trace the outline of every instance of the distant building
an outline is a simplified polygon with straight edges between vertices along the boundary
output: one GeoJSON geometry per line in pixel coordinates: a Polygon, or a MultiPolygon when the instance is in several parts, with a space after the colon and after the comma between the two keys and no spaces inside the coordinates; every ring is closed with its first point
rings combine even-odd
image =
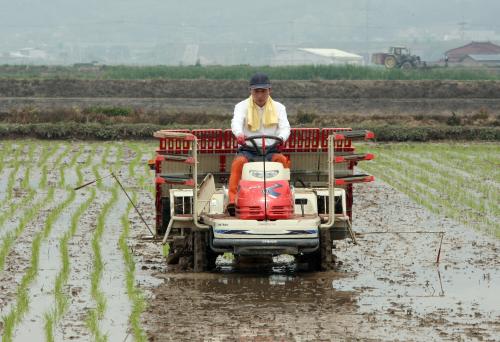
{"type": "Polygon", "coordinates": [[[46,51],[36,48],[24,48],[17,51],[10,52],[9,55],[10,58],[23,59],[33,59],[44,60],[48,58],[48,54],[46,51]]]}
{"type": "Polygon", "coordinates": [[[463,65],[478,66],[478,65],[483,66],[500,66],[500,54],[488,54],[484,55],[472,54],[464,58],[462,62],[463,65]]]}
{"type": "Polygon", "coordinates": [[[365,62],[362,56],[352,53],[337,49],[307,48],[285,47],[275,47],[274,55],[271,59],[271,66],[288,65],[320,65],[343,64],[352,64],[361,65],[365,62]]]}
{"type": "Polygon", "coordinates": [[[470,44],[447,51],[444,55],[448,57],[448,63],[462,63],[467,60],[467,61],[474,60],[473,56],[497,55],[500,54],[500,46],[497,45],[490,42],[471,42],[470,44]]]}

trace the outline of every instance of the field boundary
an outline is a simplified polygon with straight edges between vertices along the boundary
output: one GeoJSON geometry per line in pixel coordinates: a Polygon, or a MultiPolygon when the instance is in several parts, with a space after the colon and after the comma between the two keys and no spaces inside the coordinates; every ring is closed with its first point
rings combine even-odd
{"type": "MultiPolygon", "coordinates": [[[[126,124],[106,125],[94,123],[83,124],[69,123],[12,124],[0,124],[0,139],[27,138],[50,139],[104,140],[134,139],[143,140],[153,139],[153,133],[158,130],[163,129],[188,128],[208,128],[204,126],[186,125],[176,125],[170,126],[151,124],[126,124]]],[[[433,126],[411,127],[388,125],[384,126],[365,126],[352,128],[367,129],[374,131],[378,141],[393,141],[397,142],[408,141],[458,140],[477,141],[500,141],[500,127],[445,126],[433,126]]],[[[226,128],[224,127],[209,127],[213,128],[226,128]]]]}

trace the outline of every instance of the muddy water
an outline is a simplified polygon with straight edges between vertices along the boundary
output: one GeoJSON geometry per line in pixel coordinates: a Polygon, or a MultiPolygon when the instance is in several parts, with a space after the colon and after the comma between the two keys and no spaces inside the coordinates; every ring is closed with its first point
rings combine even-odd
{"type": "Polygon", "coordinates": [[[196,340],[217,341],[247,340],[256,341],[353,340],[463,340],[496,340],[500,334],[500,280],[499,241],[463,227],[448,219],[437,217],[385,184],[377,182],[358,187],[355,197],[355,229],[360,234],[358,247],[347,241],[337,242],[335,251],[341,262],[333,273],[305,273],[298,270],[291,259],[280,259],[278,264],[240,267],[219,261],[218,271],[206,274],[180,273],[160,267],[154,257],[142,259],[143,268],[164,283],[152,290],[152,299],[144,319],[149,337],[152,341],[196,340]],[[416,231],[445,231],[439,266],[435,263],[440,242],[440,234],[412,234],[416,231]],[[408,232],[404,234],[368,234],[371,232],[408,232]]]}
{"type": "Polygon", "coordinates": [[[357,315],[352,293],[333,290],[331,283],[340,276],[336,273],[329,273],[310,275],[298,275],[290,273],[263,274],[254,269],[251,273],[225,273],[198,275],[193,274],[165,276],[163,290],[155,292],[154,305],[148,311],[149,334],[152,341],[179,340],[326,340],[342,337],[352,315],[357,315]],[[337,307],[343,307],[342,313],[338,311],[337,307]]]}
{"type": "Polygon", "coordinates": [[[29,340],[33,336],[44,336],[44,314],[49,312],[55,305],[54,290],[55,279],[61,268],[61,257],[59,249],[60,238],[70,229],[69,223],[72,215],[76,209],[86,198],[80,195],[72,202],[54,223],[51,233],[43,243],[40,249],[39,268],[38,276],[29,290],[30,304],[30,310],[19,325],[14,335],[17,341],[29,340]]]}
{"type": "Polygon", "coordinates": [[[110,196],[101,195],[96,197],[96,200],[83,215],[80,220],[78,228],[74,236],[68,243],[68,250],[70,258],[70,273],[67,285],[67,290],[70,296],[70,303],[67,311],[59,324],[57,326],[54,333],[56,341],[65,341],[69,340],[80,341],[87,341],[91,340],[85,322],[87,309],[94,305],[90,291],[90,275],[92,271],[92,256],[91,242],[93,233],[96,228],[96,218],[103,205],[110,196]]]}
{"type": "Polygon", "coordinates": [[[125,213],[128,202],[124,196],[120,196],[118,203],[114,206],[106,219],[104,232],[101,240],[102,256],[104,263],[104,269],[101,284],[101,288],[106,298],[106,311],[103,318],[100,323],[102,331],[107,335],[110,341],[123,341],[127,336],[128,319],[131,311],[131,306],[125,285],[125,267],[122,255],[119,249],[118,240],[121,233],[121,216],[125,213]]]}
{"type": "MultiPolygon", "coordinates": [[[[220,258],[217,271],[203,274],[184,273],[166,268],[160,244],[140,237],[150,234],[136,213],[131,213],[130,247],[136,261],[136,284],[144,293],[149,306],[141,321],[151,341],[203,340],[208,341],[256,341],[419,340],[495,340],[500,336],[499,287],[500,262],[498,256],[499,242],[463,227],[452,221],[436,216],[384,184],[377,182],[356,187],[354,227],[358,233],[359,247],[345,241],[337,243],[335,251],[341,262],[335,271],[324,273],[306,273],[297,268],[292,257],[280,257],[271,262],[256,264],[248,261],[235,265],[231,260],[220,258]],[[445,231],[440,265],[435,264],[440,236],[435,234],[368,234],[376,231],[393,232],[397,231],[410,232],[424,230],[445,231]]],[[[71,299],[68,310],[56,327],[55,341],[91,340],[85,322],[86,314],[95,304],[90,294],[90,278],[93,254],[90,244],[102,206],[110,197],[110,190],[116,184],[112,178],[106,178],[97,189],[98,195],[91,207],[81,218],[76,235],[69,242],[71,274],[66,287],[71,299]]],[[[117,223],[125,208],[126,198],[120,193],[118,201],[106,221],[105,235],[100,243],[105,265],[101,286],[108,299],[106,312],[100,327],[113,340],[132,340],[128,323],[131,302],[125,291],[122,255],[116,243],[122,228],[117,223]]],[[[135,170],[135,179],[128,176],[128,163],[136,154],[125,148],[123,165],[117,165],[115,145],[96,144],[90,149],[84,147],[77,161],[83,161],[91,152],[90,165],[83,165],[84,182],[95,179],[93,164],[101,165],[104,152],[109,149],[108,162],[98,168],[100,176],[105,176],[110,168],[120,169],[122,181],[129,191],[138,191],[137,203],[150,227],[154,226],[154,202],[149,190],[150,178],[142,188],[138,179],[143,180],[150,176],[141,163],[135,170]]],[[[30,248],[33,236],[40,227],[30,224],[8,256],[5,270],[0,278],[0,306],[4,314],[14,299],[19,280],[29,265],[30,248]]],[[[55,240],[56,244],[44,245],[42,249],[39,280],[51,283],[58,265],[51,266],[51,261],[59,258],[57,239],[62,232],[55,226],[49,241],[55,240]]],[[[36,329],[39,335],[41,321],[34,306],[43,306],[45,299],[51,297],[50,290],[34,285],[30,290],[31,308],[22,329],[36,329]]],[[[52,165],[60,154],[64,154],[63,162],[69,162],[73,146],[61,145],[49,161],[49,182],[59,184],[59,165],[52,165]]],[[[77,179],[76,164],[65,176],[65,185],[74,185],[77,179]]],[[[13,228],[19,218],[14,218],[2,228],[6,231],[13,228]]],[[[43,210],[34,221],[43,222],[48,212],[43,210]]],[[[51,206],[63,200],[66,194],[58,194],[51,206]]],[[[20,168],[18,177],[24,176],[24,169],[20,168]]],[[[141,154],[142,161],[149,159],[147,155],[141,154]]],[[[0,198],[6,194],[0,189],[0,198]]],[[[16,196],[12,203],[22,199],[16,196]]],[[[29,178],[35,179],[33,171],[29,178]]]]}

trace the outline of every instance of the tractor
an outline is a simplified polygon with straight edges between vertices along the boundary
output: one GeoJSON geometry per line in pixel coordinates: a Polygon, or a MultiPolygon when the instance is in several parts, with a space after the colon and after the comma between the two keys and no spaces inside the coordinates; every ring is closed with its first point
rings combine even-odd
{"type": "Polygon", "coordinates": [[[153,134],[160,141],[155,158],[148,163],[155,172],[156,198],[156,235],[163,238],[163,244],[170,244],[166,263],[186,265],[198,273],[215,269],[217,256],[229,252],[238,257],[268,257],[286,254],[295,256],[297,263],[306,264],[309,269],[318,271],[331,269],[335,261],[333,250],[334,240],[349,239],[357,243],[352,227],[353,184],[374,181],[373,175],[354,173],[354,168],[359,161],[374,159],[374,155],[369,153],[356,153],[351,141],[358,139],[372,139],[375,135],[369,131],[354,131],[348,128],[294,128],[286,142],[275,136],[254,136],[247,139],[247,146],[253,146],[258,155],[265,156],[266,145],[278,145],[280,150],[291,162],[291,169],[284,168],[282,164],[264,160],[245,164],[237,191],[234,216],[227,212],[228,193],[227,184],[230,167],[238,146],[231,130],[213,129],[185,130],[160,130],[153,134]]]}
{"type": "Polygon", "coordinates": [[[417,68],[421,66],[422,64],[420,57],[415,55],[411,55],[411,53],[409,49],[405,47],[390,47],[388,53],[376,53],[372,55],[372,63],[379,65],[385,65],[386,68],[391,69],[395,68],[408,69],[417,68]]]}

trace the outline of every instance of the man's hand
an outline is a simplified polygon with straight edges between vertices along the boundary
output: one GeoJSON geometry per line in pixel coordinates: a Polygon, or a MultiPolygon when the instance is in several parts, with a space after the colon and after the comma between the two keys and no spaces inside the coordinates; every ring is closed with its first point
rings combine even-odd
{"type": "Polygon", "coordinates": [[[237,143],[240,145],[246,145],[245,136],[244,134],[241,134],[236,137],[237,139],[237,143]]]}

